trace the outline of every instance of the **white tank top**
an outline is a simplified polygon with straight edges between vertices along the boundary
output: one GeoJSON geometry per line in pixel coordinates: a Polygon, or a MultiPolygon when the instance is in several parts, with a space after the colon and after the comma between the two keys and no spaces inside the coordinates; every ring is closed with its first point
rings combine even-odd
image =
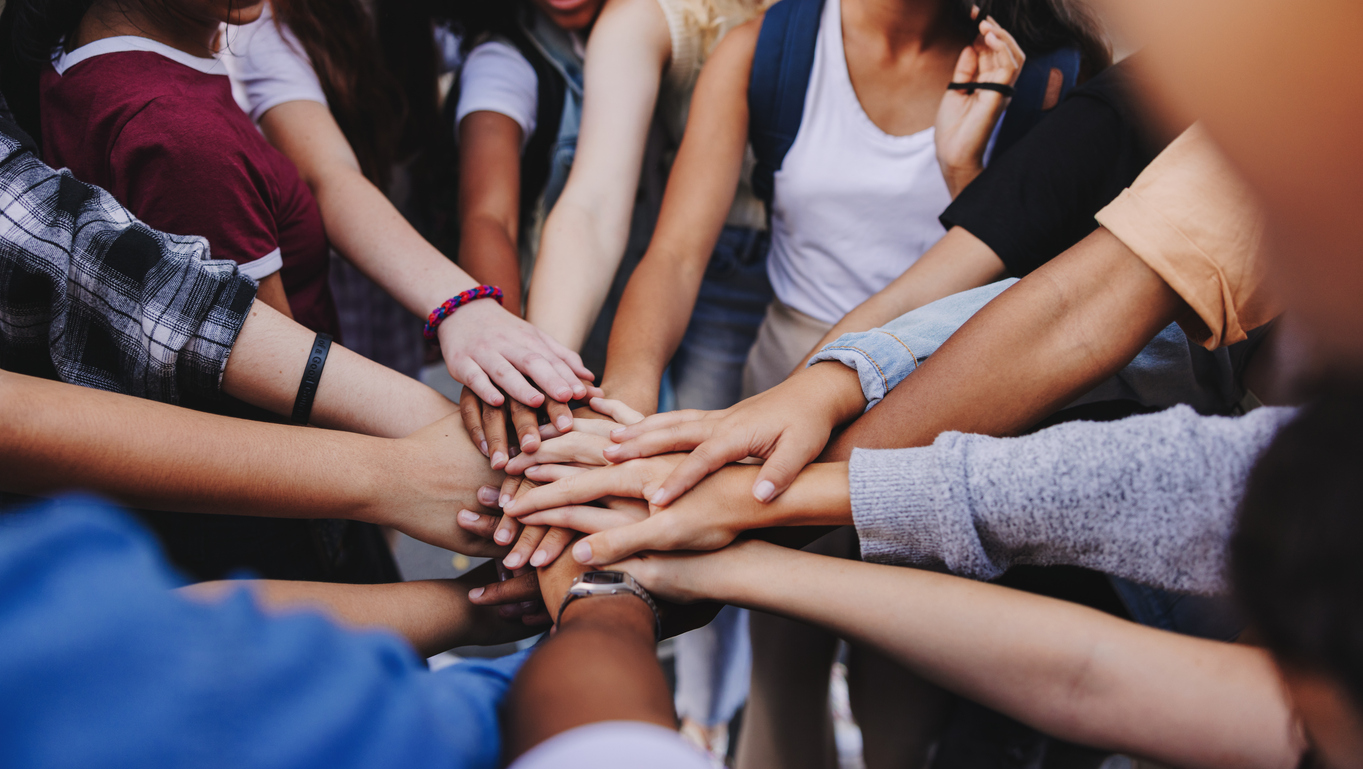
{"type": "Polygon", "coordinates": [[[844,53],[839,0],[825,0],[801,127],[774,180],[769,272],[776,297],[789,306],[831,325],[900,275],[946,233],[937,218],[952,201],[935,155],[934,128],[903,137],[886,134],[865,113],[852,86],[844,53]]]}

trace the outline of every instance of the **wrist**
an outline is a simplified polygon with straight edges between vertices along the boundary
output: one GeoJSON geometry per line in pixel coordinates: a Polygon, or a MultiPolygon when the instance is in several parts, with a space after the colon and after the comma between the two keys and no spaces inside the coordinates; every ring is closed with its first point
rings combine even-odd
{"type": "Polygon", "coordinates": [[[832,429],[861,417],[868,403],[863,392],[857,370],[836,361],[820,361],[802,372],[805,376],[805,383],[812,391],[809,402],[823,405],[823,410],[832,429]]]}
{"type": "Polygon", "coordinates": [[[563,609],[560,624],[560,631],[567,627],[582,628],[599,627],[613,633],[622,631],[642,633],[651,639],[655,636],[656,620],[653,611],[639,596],[628,594],[590,596],[574,600],[563,609]]]}

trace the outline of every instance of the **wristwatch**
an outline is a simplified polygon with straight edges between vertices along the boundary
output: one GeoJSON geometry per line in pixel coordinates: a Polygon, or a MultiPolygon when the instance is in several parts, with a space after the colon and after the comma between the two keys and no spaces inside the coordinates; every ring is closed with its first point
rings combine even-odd
{"type": "Polygon", "coordinates": [[[568,605],[576,599],[597,596],[629,594],[635,595],[644,601],[653,613],[655,620],[655,638],[661,640],[661,617],[658,607],[646,590],[631,575],[618,571],[591,571],[582,574],[574,579],[560,607],[556,624],[561,621],[562,616],[568,605]]]}

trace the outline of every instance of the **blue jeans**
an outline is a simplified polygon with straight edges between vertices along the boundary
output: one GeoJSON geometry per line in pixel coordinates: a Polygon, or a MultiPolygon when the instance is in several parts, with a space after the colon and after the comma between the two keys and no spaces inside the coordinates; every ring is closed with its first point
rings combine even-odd
{"type": "Polygon", "coordinates": [[[766,232],[727,225],[722,232],[706,271],[689,325],[670,366],[673,398],[665,410],[680,409],[716,410],[729,407],[740,399],[743,367],[773,293],[767,276],[766,265],[769,238],[766,232]]]}
{"type": "MultiPolygon", "coordinates": [[[[721,234],[703,280],[693,315],[665,380],[661,410],[686,409],[718,410],[731,406],[741,398],[743,367],[773,293],[766,273],[767,232],[726,226],[721,234]]],[[[709,625],[679,636],[676,641],[677,713],[710,726],[730,721],[747,698],[751,666],[746,611],[729,605],[709,625]]]]}

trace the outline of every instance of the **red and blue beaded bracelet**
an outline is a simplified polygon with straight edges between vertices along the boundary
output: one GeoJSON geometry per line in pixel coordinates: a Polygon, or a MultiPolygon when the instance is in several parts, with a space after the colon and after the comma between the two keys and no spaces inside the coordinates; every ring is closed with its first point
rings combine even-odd
{"type": "Polygon", "coordinates": [[[496,300],[499,304],[503,304],[503,291],[499,287],[490,285],[481,285],[462,292],[444,302],[429,314],[423,332],[425,338],[429,341],[437,342],[437,332],[439,325],[457,309],[462,306],[478,299],[491,298],[496,300]]]}

